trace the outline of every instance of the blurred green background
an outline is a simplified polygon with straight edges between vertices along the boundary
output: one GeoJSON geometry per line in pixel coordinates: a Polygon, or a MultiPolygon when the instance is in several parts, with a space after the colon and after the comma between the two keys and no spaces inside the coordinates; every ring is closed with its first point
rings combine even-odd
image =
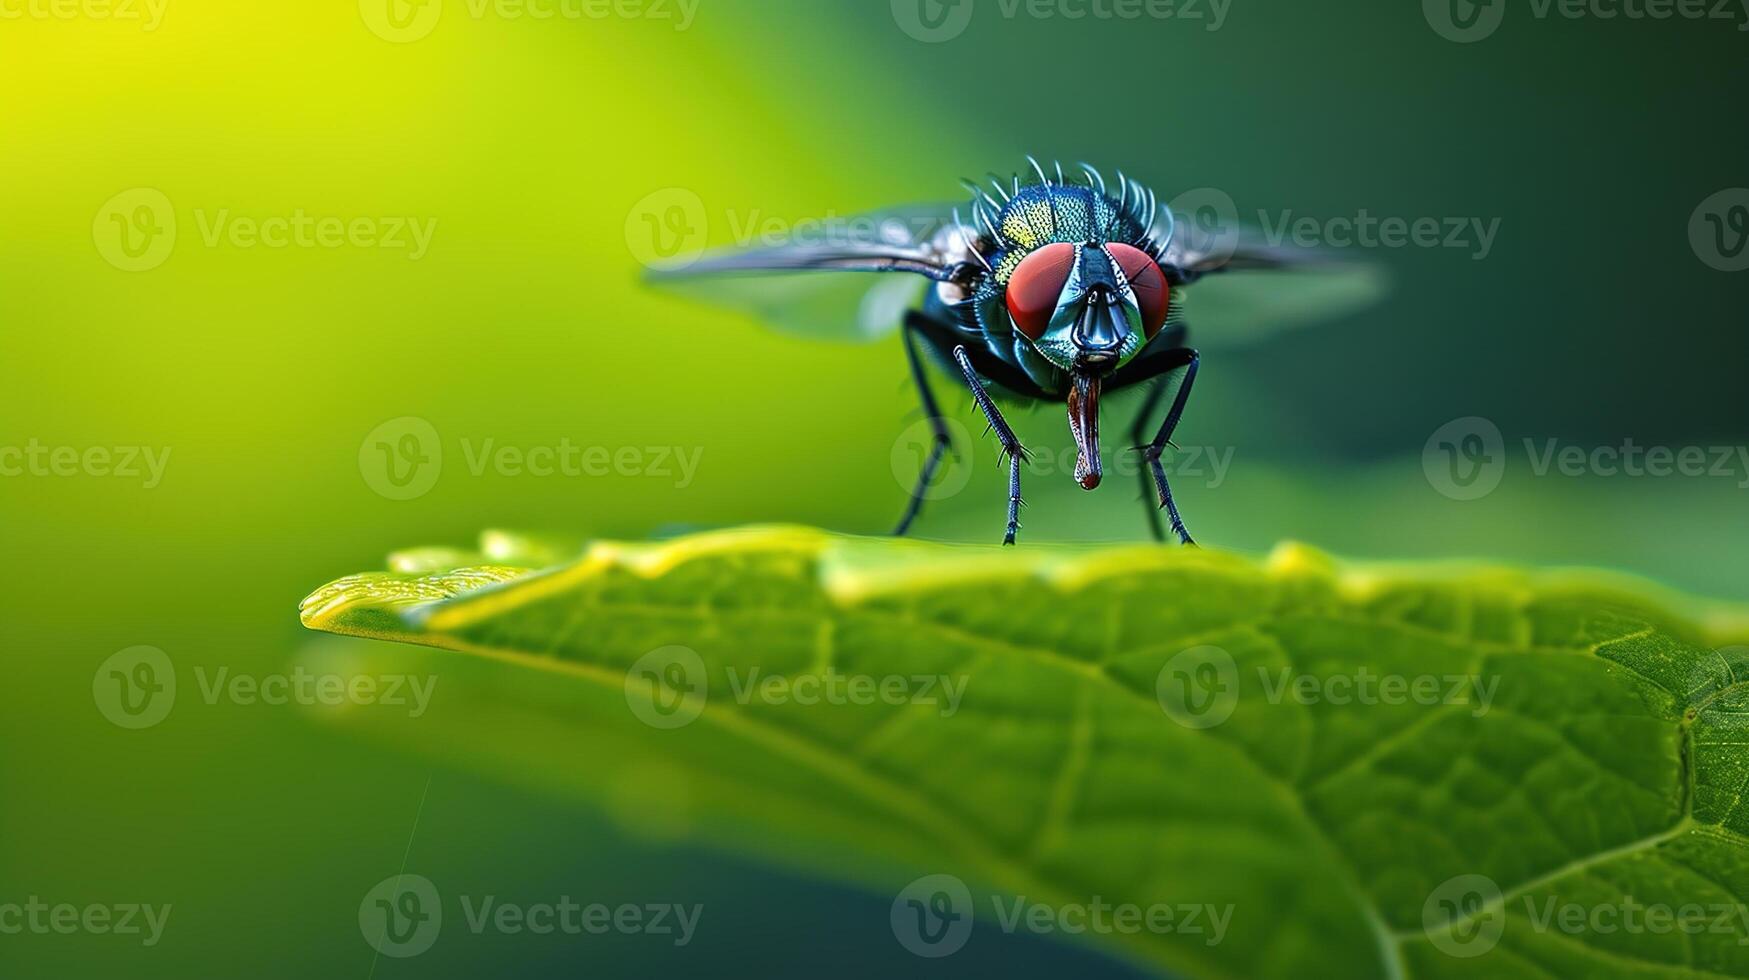
{"type": "MultiPolygon", "coordinates": [[[[990,0],[960,7],[703,0],[543,18],[475,3],[137,1],[136,5],[0,0],[0,447],[146,447],[169,454],[160,482],[74,467],[0,475],[0,541],[9,560],[0,599],[0,902],[172,903],[169,929],[153,949],[121,936],[0,935],[0,975],[23,977],[634,975],[682,969],[764,976],[1126,972],[1088,951],[984,929],[951,961],[916,961],[892,940],[885,897],[759,867],[644,835],[637,812],[608,817],[343,738],[294,708],[201,699],[195,671],[267,676],[288,670],[303,643],[295,602],[313,587],[414,543],[468,544],[483,526],[641,537],[667,527],[785,521],[879,534],[899,515],[914,406],[896,337],[867,346],[810,345],[640,286],[651,194],[696,194],[708,242],[728,244],[745,225],[961,197],[956,178],[1016,170],[1026,153],[1120,167],[1163,193],[1219,187],[1247,218],[1378,216],[1499,221],[1493,248],[1373,248],[1393,293],[1364,313],[1243,348],[1219,344],[1219,323],[1192,324],[1209,355],[1179,443],[1232,451],[1225,478],[1178,481],[1186,516],[1205,545],[1257,551],[1290,537],[1360,558],[1471,556],[1625,568],[1701,594],[1743,599],[1749,570],[1744,463],[1708,477],[1536,476],[1522,445],[1732,447],[1746,443],[1744,275],[1712,268],[1691,229],[1702,201],[1748,182],[1749,140],[1732,101],[1749,77],[1737,22],[1538,18],[1515,4],[1492,36],[1466,45],[1440,35],[1434,5],[1340,6],[1244,0],[1183,5],[1174,19],[1040,16],[990,0]],[[577,942],[450,933],[429,957],[378,961],[357,927],[359,899],[403,865],[459,892],[705,903],[700,935],[684,949],[624,935],[577,942]],[[559,446],[674,447],[698,460],[696,475],[534,476],[468,466],[480,446],[559,446]],[[113,726],[94,704],[93,673],[114,652],[141,644],[166,651],[183,685],[171,716],[140,732],[113,726]],[[1497,491],[1469,502],[1442,495],[1422,467],[1430,436],[1452,419],[1476,416],[1503,433],[1506,468],[1497,491]],[[373,236],[410,217],[432,232],[426,250],[327,242],[273,248],[235,237],[233,222],[302,216],[366,221],[373,236]],[[444,452],[428,493],[390,500],[369,463],[380,424],[409,416],[428,421],[444,452]],[[951,37],[919,40],[917,10],[970,18],[951,37]],[[139,187],[160,192],[177,225],[136,223],[139,187]],[[129,258],[155,226],[165,252],[129,258]]],[[[1143,514],[1127,479],[1085,495],[1059,473],[1029,476],[1028,538],[1137,538],[1143,514]]],[[[929,538],[996,540],[1004,491],[991,444],[968,445],[966,489],[932,507],[918,531],[929,538]]],[[[1068,437],[1054,407],[1026,419],[1027,440],[1062,449],[1068,437]]]]}

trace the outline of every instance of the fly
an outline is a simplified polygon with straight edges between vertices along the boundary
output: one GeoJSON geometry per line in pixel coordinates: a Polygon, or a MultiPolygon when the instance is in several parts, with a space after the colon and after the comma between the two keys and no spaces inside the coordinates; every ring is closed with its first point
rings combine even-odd
{"type": "MultiPolygon", "coordinates": [[[[1181,543],[1194,545],[1172,492],[1163,460],[1185,411],[1200,365],[1200,353],[1187,345],[1183,293],[1207,275],[1242,269],[1279,270],[1301,279],[1317,257],[1307,252],[1242,243],[1224,231],[1179,224],[1153,191],[1119,173],[1114,187],[1091,165],[1068,177],[1059,164],[1050,173],[1030,156],[1031,175],[965,186],[975,195],[969,205],[908,208],[866,217],[846,239],[731,250],[710,254],[683,268],[656,273],[667,284],[710,283],[709,300],[735,302],[733,275],[811,272],[823,283],[845,279],[824,273],[896,273],[897,290],[877,286],[864,297],[854,330],[863,340],[900,328],[910,373],[935,439],[895,533],[904,536],[921,513],[925,493],[952,442],[924,368],[924,351],[966,386],[1000,444],[1009,472],[1004,544],[1013,544],[1020,526],[1021,470],[1028,454],[1001,412],[1003,405],[1050,402],[1064,406],[1077,453],[1073,479],[1086,491],[1101,486],[1100,402],[1103,395],[1129,387],[1148,388],[1131,434],[1145,464],[1140,476],[1153,536],[1167,540],[1160,513],[1181,543]],[[1150,439],[1145,425],[1167,406],[1150,439]]],[[[794,290],[755,289],[743,299],[758,312],[801,333],[845,336],[820,319],[818,297],[794,290]]],[[[1263,303],[1270,315],[1303,315],[1311,304],[1328,308],[1370,299],[1373,285],[1366,275],[1359,281],[1325,280],[1305,301],[1263,303]]]]}

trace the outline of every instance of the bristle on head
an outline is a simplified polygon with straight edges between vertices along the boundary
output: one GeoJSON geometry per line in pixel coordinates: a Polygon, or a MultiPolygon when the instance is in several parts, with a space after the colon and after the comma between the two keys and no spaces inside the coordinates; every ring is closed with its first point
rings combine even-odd
{"type": "Polygon", "coordinates": [[[970,227],[981,230],[999,251],[1019,250],[1026,251],[1054,241],[1094,239],[1131,244],[1159,260],[1164,258],[1173,234],[1173,217],[1160,218],[1158,197],[1153,190],[1119,170],[1113,188],[1100,170],[1085,162],[1079,164],[1080,174],[1071,182],[1059,160],[1048,170],[1034,155],[1025,156],[1031,174],[1014,173],[1007,180],[991,173],[985,183],[961,180],[972,196],[970,227]],[[1093,197],[1077,197],[1090,191],[1093,197]]]}

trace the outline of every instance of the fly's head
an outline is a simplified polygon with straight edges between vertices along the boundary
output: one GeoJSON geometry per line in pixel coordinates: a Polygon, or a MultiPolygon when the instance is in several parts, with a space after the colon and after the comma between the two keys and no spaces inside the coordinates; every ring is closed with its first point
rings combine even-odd
{"type": "Polygon", "coordinates": [[[1086,167],[1086,184],[1049,176],[1035,163],[1037,182],[1005,188],[995,183],[1000,199],[980,188],[971,213],[984,241],[991,245],[987,267],[970,305],[981,329],[991,338],[1017,338],[1065,376],[1107,377],[1138,354],[1169,320],[1175,296],[1160,263],[1173,231],[1170,212],[1159,210],[1155,194],[1119,175],[1121,191],[1113,196],[1098,172],[1086,167]]]}
{"type": "Polygon", "coordinates": [[[1079,243],[1052,242],[1029,253],[1012,271],[1004,299],[1006,310],[1017,333],[1029,340],[1038,353],[1064,371],[1105,377],[1134,357],[1165,323],[1170,290],[1157,263],[1146,253],[1130,244],[1090,240],[1079,243]]]}

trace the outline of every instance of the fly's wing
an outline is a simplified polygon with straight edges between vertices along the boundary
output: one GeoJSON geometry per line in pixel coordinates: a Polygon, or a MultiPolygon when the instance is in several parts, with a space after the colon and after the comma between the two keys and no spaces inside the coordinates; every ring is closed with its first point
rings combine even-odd
{"type": "Polygon", "coordinates": [[[1185,310],[1199,346],[1214,348],[1254,344],[1279,333],[1351,315],[1374,304],[1386,291],[1385,277],[1378,268],[1363,263],[1313,262],[1302,265],[1271,266],[1269,271],[1232,271],[1200,280],[1186,291],[1185,310]]]}
{"type": "Polygon", "coordinates": [[[931,280],[946,279],[957,261],[956,246],[963,244],[951,205],[919,205],[848,218],[799,225],[787,241],[708,252],[683,267],[652,271],[648,280],[670,292],[708,304],[739,310],[782,332],[811,339],[866,342],[881,338],[899,328],[906,310],[919,305],[931,280]]]}
{"type": "Polygon", "coordinates": [[[1334,251],[1268,244],[1260,231],[1224,223],[1211,227],[1193,220],[1180,219],[1162,262],[1179,269],[1186,288],[1185,310],[1198,346],[1210,348],[1246,346],[1280,332],[1346,316],[1372,305],[1386,293],[1386,278],[1378,267],[1334,251]]]}

